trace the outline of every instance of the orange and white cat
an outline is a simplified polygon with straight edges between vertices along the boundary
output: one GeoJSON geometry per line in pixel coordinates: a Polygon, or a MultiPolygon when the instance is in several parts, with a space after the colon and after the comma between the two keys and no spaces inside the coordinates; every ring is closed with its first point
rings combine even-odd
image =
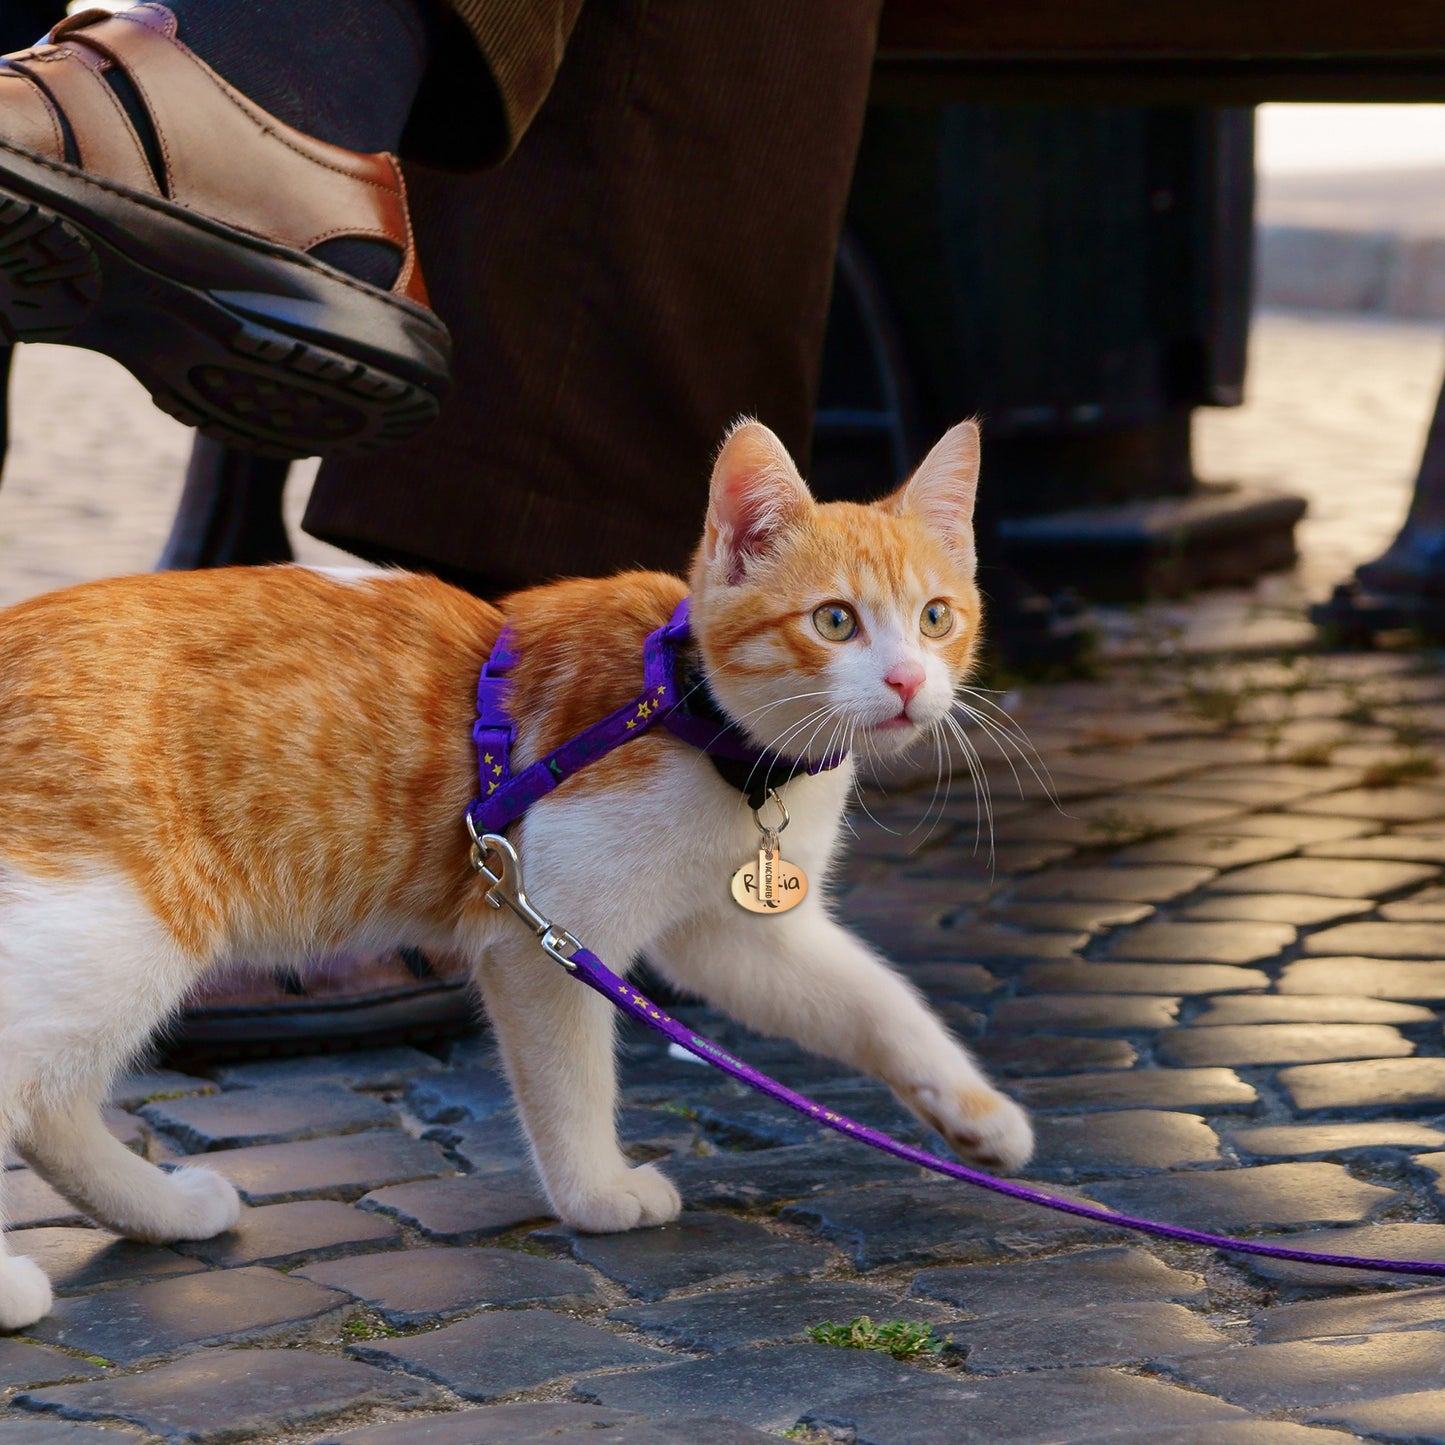
{"type": "MultiPolygon", "coordinates": [[[[673,1219],[680,1197],[659,1168],[628,1163],[614,1134],[613,1010],[551,961],[510,915],[485,906],[461,818],[477,787],[470,733],[478,674],[505,620],[519,649],[510,695],[520,768],[638,693],[644,636],[665,622],[690,584],[693,632],[716,703],[760,745],[815,758],[844,741],[881,755],[936,729],[975,657],[980,619],[971,524],[979,441],[971,422],[949,431],[902,490],[874,506],[815,503],[782,444],[761,424],[735,427],[715,462],[705,532],[688,580],[648,572],[556,583],[517,594],[499,609],[427,577],[391,572],[334,575],[298,568],[155,574],[82,585],[0,613],[0,1136],[84,1213],[121,1234],[148,1242],[207,1238],[235,1224],[240,1204],[231,1185],[201,1166],[162,1171],[121,1146],[101,1125],[107,1087],[210,968],[243,959],[298,962],[335,950],[416,944],[467,956],[506,1065],[538,1169],[558,1215],[586,1231],[614,1231],[673,1219]]],[[[1030,1124],[881,957],[830,918],[825,889],[852,781],[852,763],[786,784],[786,853],[814,882],[803,904],[782,916],[756,916],[733,903],[728,879],[759,839],[747,804],[698,751],[658,730],[601,759],[533,806],[513,832],[534,897],[615,968],[645,952],[663,974],[755,1029],[788,1037],[880,1079],[966,1158],[1011,1170],[1031,1155],[1030,1124]]],[[[0,1240],[0,1330],[25,1327],[50,1309],[48,1279],[0,1240]]]]}

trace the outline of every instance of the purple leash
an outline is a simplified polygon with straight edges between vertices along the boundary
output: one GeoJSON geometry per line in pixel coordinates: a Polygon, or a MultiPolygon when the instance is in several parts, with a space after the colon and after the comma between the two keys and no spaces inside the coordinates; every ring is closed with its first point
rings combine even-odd
{"type": "Polygon", "coordinates": [[[1126,1215],[1010,1182],[935,1155],[895,1139],[806,1098],[687,1029],[616,974],[574,937],[541,915],[524,895],[519,857],[509,841],[498,835],[480,835],[467,820],[473,839],[471,866],[490,883],[486,901],[497,909],[506,905],[531,928],[546,953],[628,1016],[642,1022],[693,1055],[756,1090],[838,1132],[921,1167],[1004,1196],[1109,1226],[1231,1252],[1310,1264],[1390,1273],[1445,1276],[1445,1262],[1397,1260],[1316,1252],[1213,1234],[1126,1215]]]}
{"type": "MultiPolygon", "coordinates": [[[[509,763],[516,732],[507,705],[507,679],[517,660],[509,632],[504,629],[478,682],[478,719],[474,725],[481,789],[464,818],[472,839],[471,866],[490,882],[486,900],[493,908],[508,907],[530,927],[546,953],[627,1015],[642,1022],[704,1062],[823,1125],[918,1166],[1010,1198],[1105,1225],[1232,1252],[1318,1265],[1445,1277],[1445,1262],[1399,1260],[1321,1253],[1208,1233],[1130,1216],[1003,1180],[902,1142],[805,1098],[681,1025],[615,973],[571,935],[540,914],[524,895],[519,857],[500,831],[536,801],[594,760],[660,724],[691,746],[742,765],[748,778],[767,761],[735,728],[686,712],[679,654],[689,639],[688,601],[684,598],[669,623],[648,636],[643,650],[644,688],[639,697],[514,776],[509,763]]],[[[840,754],[815,763],[783,763],[794,771],[816,772],[839,764],[840,754]]]]}

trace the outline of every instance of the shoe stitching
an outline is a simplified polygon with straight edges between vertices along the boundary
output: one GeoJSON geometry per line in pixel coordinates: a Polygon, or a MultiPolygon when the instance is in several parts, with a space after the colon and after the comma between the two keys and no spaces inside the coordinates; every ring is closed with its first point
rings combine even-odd
{"type": "MultiPolygon", "coordinates": [[[[129,202],[169,215],[177,215],[201,229],[211,230],[223,239],[242,238],[258,248],[323,274],[366,296],[376,297],[415,313],[446,331],[445,325],[433,310],[396,293],[372,286],[302,252],[250,232],[244,231],[159,197],[150,197],[76,167],[72,167],[0,140],[0,157],[6,152],[57,174],[109,192],[129,202]]],[[[42,200],[38,204],[49,205],[50,201],[42,200]]],[[[0,186],[5,176],[0,171],[0,186]]]]}

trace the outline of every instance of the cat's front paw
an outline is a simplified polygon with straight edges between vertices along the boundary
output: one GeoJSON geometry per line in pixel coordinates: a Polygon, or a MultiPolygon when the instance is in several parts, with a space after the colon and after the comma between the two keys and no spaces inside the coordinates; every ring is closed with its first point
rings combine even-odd
{"type": "Polygon", "coordinates": [[[1030,1160],[1034,1149],[1034,1136],[1027,1114],[1015,1102],[983,1082],[960,1087],[940,1089],[932,1085],[915,1085],[898,1090],[905,1103],[926,1123],[944,1137],[955,1154],[967,1162],[998,1173],[1014,1173],[1030,1160]]]}
{"type": "Polygon", "coordinates": [[[637,1227],[665,1224],[677,1218],[681,1210],[680,1196],[671,1181],[650,1163],[627,1169],[604,1186],[570,1191],[567,1197],[553,1200],[563,1220],[584,1232],[605,1233],[625,1231],[637,1227]]]}
{"type": "Polygon", "coordinates": [[[17,1256],[2,1256],[0,1260],[0,1333],[23,1329],[33,1325],[49,1313],[52,1306],[52,1288],[43,1270],[29,1258],[17,1256]]]}
{"type": "Polygon", "coordinates": [[[165,1174],[167,1189],[164,1210],[153,1220],[141,1222],[139,1229],[126,1230],[130,1236],[154,1243],[210,1239],[234,1227],[240,1215],[240,1199],[234,1187],[226,1180],[209,1169],[197,1167],[183,1167],[165,1174]]]}

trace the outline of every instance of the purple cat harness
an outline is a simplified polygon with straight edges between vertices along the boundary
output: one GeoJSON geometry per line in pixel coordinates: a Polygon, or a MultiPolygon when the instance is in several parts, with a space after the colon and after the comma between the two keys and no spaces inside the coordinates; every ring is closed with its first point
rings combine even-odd
{"type": "Polygon", "coordinates": [[[819,761],[785,759],[757,748],[710,703],[704,686],[686,675],[685,650],[690,640],[689,601],[684,597],[669,622],[646,637],[643,650],[644,689],[637,697],[517,774],[512,774],[510,758],[517,730],[507,707],[508,678],[517,657],[508,629],[503,629],[481,674],[477,690],[478,717],[472,728],[478,756],[480,792],[467,811],[468,826],[474,835],[496,833],[523,814],[529,806],[590,763],[659,725],[707,756],[723,777],[746,794],[754,807],[760,809],[769,792],[800,773],[813,774],[839,766],[845,754],[831,753],[819,761]]]}
{"type": "MultiPolygon", "coordinates": [[[[532,803],[592,761],[658,724],[710,755],[717,746],[752,777],[760,765],[777,777],[780,763],[768,764],[735,728],[714,718],[702,718],[684,713],[679,655],[689,636],[686,598],[667,625],[649,636],[644,648],[644,689],[638,698],[513,777],[508,768],[514,730],[505,706],[505,678],[516,659],[505,631],[499,639],[478,685],[479,718],[474,728],[482,791],[464,819],[472,840],[471,867],[488,882],[487,901],[493,908],[507,907],[530,929],[547,955],[630,1017],[645,1024],[702,1061],[825,1126],[903,1160],[994,1193],[1110,1227],[1237,1253],[1301,1263],[1391,1273],[1445,1276],[1445,1261],[1409,1261],[1308,1251],[1262,1241],[1238,1239],[1131,1216],[992,1176],[893,1138],[794,1092],[678,1022],[610,969],[575,937],[542,914],[526,897],[518,852],[499,831],[532,803]]],[[[780,762],[788,777],[837,765],[839,757],[815,764],[780,762]]]]}

